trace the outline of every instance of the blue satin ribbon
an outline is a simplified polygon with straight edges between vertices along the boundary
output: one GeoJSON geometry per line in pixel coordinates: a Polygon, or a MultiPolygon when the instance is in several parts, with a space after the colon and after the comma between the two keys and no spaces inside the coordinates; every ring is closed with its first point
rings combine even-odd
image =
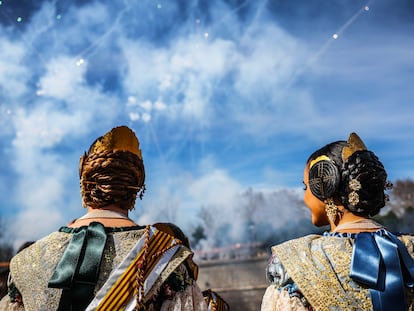
{"type": "Polygon", "coordinates": [[[407,306],[404,293],[404,285],[408,287],[413,287],[414,279],[414,261],[408,252],[405,246],[394,234],[382,229],[376,232],[363,232],[356,235],[354,243],[351,265],[350,275],[352,279],[369,287],[371,295],[373,307],[374,311],[383,311],[388,310],[399,311],[403,311],[407,310],[407,306]]]}

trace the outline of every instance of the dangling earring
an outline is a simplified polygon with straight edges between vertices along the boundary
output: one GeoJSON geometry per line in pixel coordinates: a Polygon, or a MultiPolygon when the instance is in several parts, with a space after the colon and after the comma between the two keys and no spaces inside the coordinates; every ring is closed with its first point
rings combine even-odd
{"type": "Polygon", "coordinates": [[[332,198],[329,198],[324,201],[325,205],[325,209],[328,219],[333,223],[335,223],[336,220],[338,215],[338,208],[335,204],[332,198]]]}

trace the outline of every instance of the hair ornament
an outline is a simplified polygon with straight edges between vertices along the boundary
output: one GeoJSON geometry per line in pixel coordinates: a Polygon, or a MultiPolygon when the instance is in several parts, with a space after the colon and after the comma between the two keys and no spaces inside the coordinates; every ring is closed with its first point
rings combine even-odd
{"type": "Polygon", "coordinates": [[[344,163],[352,154],[353,154],[357,151],[367,150],[367,148],[361,139],[356,133],[352,132],[349,137],[347,142],[349,146],[345,146],[342,150],[342,159],[344,163]]]}
{"type": "Polygon", "coordinates": [[[336,191],[337,191],[340,180],[340,176],[338,168],[334,161],[326,155],[322,155],[309,162],[309,183],[310,191],[319,199],[323,201],[328,198],[333,196],[336,191]]]}
{"type": "Polygon", "coordinates": [[[336,204],[334,202],[332,198],[329,198],[324,201],[325,205],[325,209],[328,219],[333,223],[335,223],[336,220],[338,215],[338,208],[336,204]]]}
{"type": "Polygon", "coordinates": [[[359,202],[359,196],[357,192],[355,191],[353,191],[349,193],[348,200],[349,204],[354,205],[352,206],[356,206],[359,202]]]}
{"type": "Polygon", "coordinates": [[[119,204],[124,209],[133,209],[136,197],[142,198],[145,190],[145,170],[139,141],[133,130],[125,126],[119,126],[114,128],[102,136],[96,139],[91,145],[88,151],[81,156],[79,164],[79,170],[82,199],[83,206],[87,206],[93,208],[98,208],[115,203],[119,204]]]}
{"type": "Polygon", "coordinates": [[[362,188],[361,183],[356,179],[351,179],[348,185],[350,190],[353,190],[349,193],[348,197],[348,201],[350,205],[356,206],[359,202],[359,196],[357,192],[358,191],[362,188]]]}
{"type": "Polygon", "coordinates": [[[84,165],[90,155],[104,152],[117,151],[128,151],[134,154],[142,161],[142,153],[139,147],[140,143],[134,132],[126,126],[119,126],[114,128],[103,136],[99,137],[93,142],[88,151],[83,154],[80,158],[79,167],[79,175],[81,178],[84,165]]]}
{"type": "Polygon", "coordinates": [[[349,182],[349,188],[353,191],[357,191],[361,189],[361,183],[356,179],[351,179],[349,182]]]}
{"type": "Polygon", "coordinates": [[[331,161],[331,160],[328,156],[324,155],[322,155],[318,157],[310,162],[309,167],[310,170],[312,167],[312,166],[321,161],[331,161]]]}
{"type": "Polygon", "coordinates": [[[126,126],[120,126],[114,128],[103,136],[97,139],[91,146],[88,152],[88,155],[92,153],[99,153],[103,151],[128,151],[138,156],[138,158],[142,160],[142,154],[139,148],[139,143],[138,139],[135,134],[131,129],[126,126]]]}

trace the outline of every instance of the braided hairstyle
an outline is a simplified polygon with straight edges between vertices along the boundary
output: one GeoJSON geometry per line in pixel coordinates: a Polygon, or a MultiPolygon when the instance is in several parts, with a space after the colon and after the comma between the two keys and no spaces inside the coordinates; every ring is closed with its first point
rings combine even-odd
{"type": "Polygon", "coordinates": [[[328,198],[334,197],[338,189],[341,178],[340,174],[342,165],[342,149],[348,144],[344,141],[336,141],[325,146],[314,152],[307,161],[309,168],[309,186],[312,193],[319,199],[323,201],[328,198]]]}
{"type": "Polygon", "coordinates": [[[93,208],[101,208],[113,204],[118,204],[122,209],[130,210],[134,208],[137,194],[142,198],[145,187],[144,183],[145,177],[145,173],[143,161],[133,153],[128,151],[121,151],[105,150],[101,152],[85,155],[81,166],[80,175],[80,182],[83,205],[93,208]]]}
{"type": "Polygon", "coordinates": [[[366,150],[356,151],[344,161],[342,157],[343,148],[348,146],[347,141],[337,141],[327,145],[316,151],[310,156],[307,162],[309,166],[309,183],[310,191],[319,199],[323,201],[328,198],[338,199],[345,208],[357,215],[366,217],[378,214],[380,209],[385,205],[388,197],[383,191],[391,185],[387,181],[387,174],[383,165],[378,158],[373,152],[366,150]]]}
{"type": "Polygon", "coordinates": [[[380,209],[385,206],[388,196],[384,193],[384,189],[388,187],[387,178],[387,174],[383,165],[378,158],[373,152],[366,150],[358,151],[353,154],[344,162],[341,177],[341,183],[338,192],[339,197],[344,207],[353,213],[360,216],[373,216],[379,213],[380,209]]]}

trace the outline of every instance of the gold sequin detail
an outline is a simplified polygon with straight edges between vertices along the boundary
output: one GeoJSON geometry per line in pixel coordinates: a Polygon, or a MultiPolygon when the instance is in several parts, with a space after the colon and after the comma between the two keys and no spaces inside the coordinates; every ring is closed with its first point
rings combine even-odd
{"type": "MultiPolygon", "coordinates": [[[[319,311],[325,311],[372,310],[372,305],[370,297],[369,289],[359,285],[352,280],[349,275],[353,242],[351,238],[331,237],[327,237],[316,235],[310,235],[305,237],[289,241],[271,248],[274,254],[279,257],[289,274],[312,306],[319,311]]],[[[403,236],[401,239],[407,246],[412,257],[414,254],[414,237],[410,236],[403,236]]],[[[411,304],[409,310],[413,310],[413,298],[407,301],[411,304]]],[[[410,297],[410,293],[407,290],[407,296],[410,297]]]]}
{"type": "MultiPolygon", "coordinates": [[[[55,232],[40,240],[28,248],[23,250],[12,259],[10,267],[14,283],[22,294],[25,311],[52,310],[57,310],[59,303],[62,289],[47,288],[48,282],[65,250],[72,237],[71,233],[55,232]]],[[[95,291],[99,289],[109,276],[110,272],[118,265],[143,234],[143,230],[131,230],[121,232],[109,233],[102,261],[97,285],[95,291]]]]}

